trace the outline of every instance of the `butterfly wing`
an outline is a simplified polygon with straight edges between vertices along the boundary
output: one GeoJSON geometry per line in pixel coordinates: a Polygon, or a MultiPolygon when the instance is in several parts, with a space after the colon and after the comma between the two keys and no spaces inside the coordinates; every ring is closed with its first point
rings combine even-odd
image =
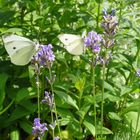
{"type": "Polygon", "coordinates": [[[69,34],[60,34],[58,37],[60,40],[65,46],[64,47],[70,54],[77,55],[81,55],[84,51],[84,43],[81,37],[77,35],[69,34]]]}
{"type": "Polygon", "coordinates": [[[80,55],[84,53],[84,44],[82,39],[77,39],[79,40],[76,40],[69,45],[68,46],[64,46],[65,49],[71,54],[76,55],[80,55]]]}
{"type": "Polygon", "coordinates": [[[73,42],[79,39],[81,39],[81,37],[77,35],[69,34],[62,34],[58,35],[58,37],[63,44],[65,45],[69,45],[73,42]]]}
{"type": "Polygon", "coordinates": [[[27,47],[21,48],[21,49],[16,51],[10,58],[11,58],[11,62],[16,65],[24,65],[28,64],[31,60],[32,56],[35,54],[36,50],[35,51],[33,47],[29,46],[25,46],[27,47]],[[30,49],[32,48],[32,50],[30,49]]]}
{"type": "Polygon", "coordinates": [[[36,51],[36,47],[35,43],[28,39],[27,38],[15,35],[7,35],[9,36],[4,36],[3,39],[5,46],[5,48],[11,59],[11,62],[16,65],[24,65],[28,64],[31,59],[31,58],[34,54],[36,51]]]}

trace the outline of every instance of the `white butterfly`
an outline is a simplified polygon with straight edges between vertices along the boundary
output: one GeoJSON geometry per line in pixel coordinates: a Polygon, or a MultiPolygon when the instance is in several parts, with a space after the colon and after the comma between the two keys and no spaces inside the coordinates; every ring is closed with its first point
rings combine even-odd
{"type": "Polygon", "coordinates": [[[83,54],[85,50],[84,51],[85,47],[84,49],[84,43],[82,37],[78,35],[68,34],[62,34],[58,35],[58,37],[63,44],[64,44],[64,48],[71,54],[75,55],[79,55],[83,54]]]}
{"type": "Polygon", "coordinates": [[[10,57],[12,63],[16,65],[25,65],[29,63],[33,55],[34,55],[38,48],[38,45],[34,42],[24,37],[23,37],[16,35],[9,35],[1,37],[3,38],[3,43],[4,41],[5,48],[10,57]]]}

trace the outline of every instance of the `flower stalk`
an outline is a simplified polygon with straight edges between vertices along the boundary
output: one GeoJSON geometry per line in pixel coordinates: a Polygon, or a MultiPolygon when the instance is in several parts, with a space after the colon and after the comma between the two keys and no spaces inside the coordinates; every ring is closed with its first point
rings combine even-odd
{"type": "Polygon", "coordinates": [[[95,60],[94,54],[93,53],[92,62],[92,66],[91,64],[92,72],[92,79],[93,89],[92,93],[93,93],[94,107],[94,115],[95,113],[94,118],[95,131],[95,139],[97,134],[96,133],[97,133],[96,130],[97,125],[96,124],[96,100],[95,87],[95,68],[94,64],[95,60]]]}
{"type": "Polygon", "coordinates": [[[104,107],[104,89],[105,75],[105,68],[106,70],[105,62],[103,62],[103,71],[102,84],[102,89],[101,102],[101,139],[103,139],[103,125],[104,119],[103,121],[104,107]]]}
{"type": "MultiPolygon", "coordinates": [[[[54,55],[52,50],[53,46],[50,44],[48,45],[41,45],[39,46],[39,50],[35,56],[33,57],[32,62],[33,65],[35,69],[35,72],[37,76],[36,77],[37,92],[38,106],[38,120],[39,118],[40,120],[40,98],[39,81],[39,75],[41,74],[40,72],[42,68],[48,69],[49,70],[49,74],[50,78],[49,76],[50,79],[47,79],[51,87],[51,90],[52,94],[48,93],[50,92],[45,92],[45,96],[43,100],[42,101],[43,103],[47,103],[50,107],[52,123],[50,126],[52,129],[52,134],[53,140],[57,139],[56,138],[54,133],[55,125],[53,111],[54,107],[55,109],[55,115],[56,113],[56,108],[54,100],[54,99],[53,82],[54,84],[53,78],[51,72],[51,70],[52,64],[55,59],[55,55],[54,55]]],[[[39,137],[37,138],[41,138],[44,132],[45,131],[41,132],[38,132],[38,131],[42,129],[37,127],[37,129],[40,129],[36,132],[34,131],[32,132],[34,133],[39,137]]],[[[40,125],[39,120],[37,124],[35,121],[33,129],[34,130],[35,126],[39,124],[40,127],[40,125]]],[[[57,116],[56,114],[56,118],[58,118],[57,116]]],[[[58,122],[58,119],[57,120],[58,122]]]]}
{"type": "MultiPolygon", "coordinates": [[[[57,111],[55,101],[55,99],[53,103],[54,103],[54,108],[53,106],[56,118],[56,120],[58,128],[60,139],[61,140],[62,140],[61,134],[60,131],[60,125],[59,124],[57,111]]],[[[54,83],[52,79],[53,79],[52,72],[51,73],[51,68],[49,68],[49,74],[50,78],[49,76],[50,80],[50,83],[52,95],[54,98],[54,94],[53,83],[54,83]]],[[[53,113],[51,109],[52,121],[54,122],[53,116],[52,112],[53,113]]]]}
{"type": "Polygon", "coordinates": [[[92,78],[92,87],[93,85],[92,91],[94,106],[94,115],[95,113],[94,118],[95,132],[95,136],[94,136],[97,140],[97,135],[96,128],[97,130],[96,126],[97,128],[96,122],[97,124],[96,120],[97,122],[96,117],[96,96],[95,91],[96,93],[95,88],[95,68],[98,60],[98,56],[101,50],[101,40],[102,40],[101,36],[94,31],[90,31],[92,32],[89,32],[87,36],[84,38],[84,42],[86,47],[91,50],[92,54],[91,66],[92,74],[91,72],[92,78]]]}

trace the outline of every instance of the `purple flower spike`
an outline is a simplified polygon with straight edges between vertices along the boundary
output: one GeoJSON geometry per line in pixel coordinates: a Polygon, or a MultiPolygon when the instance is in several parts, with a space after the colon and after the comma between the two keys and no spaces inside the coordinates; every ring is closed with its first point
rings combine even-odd
{"type": "Polygon", "coordinates": [[[32,130],[33,135],[39,138],[37,139],[39,140],[41,136],[45,133],[46,130],[48,130],[46,126],[48,124],[45,123],[41,124],[40,122],[40,118],[35,118],[34,120],[34,124],[32,130]]]}
{"type": "Polygon", "coordinates": [[[116,10],[114,8],[111,12],[111,16],[115,16],[116,12],[116,10]]]}
{"type": "Polygon", "coordinates": [[[101,48],[99,45],[95,45],[97,46],[93,46],[93,52],[98,53],[100,52],[101,48]]]}
{"type": "Polygon", "coordinates": [[[113,46],[115,42],[114,37],[116,33],[118,22],[118,21],[115,15],[116,11],[117,10],[112,10],[110,15],[109,13],[108,15],[107,11],[103,11],[103,23],[102,21],[101,25],[104,30],[104,36],[103,43],[104,47],[109,48],[113,46]]]}
{"type": "Polygon", "coordinates": [[[40,48],[36,55],[33,57],[32,62],[33,63],[37,63],[41,65],[41,66],[45,66],[50,67],[52,62],[55,60],[55,56],[52,50],[53,46],[50,44],[46,45],[40,45],[40,48]]]}
{"type": "Polygon", "coordinates": [[[87,37],[86,37],[84,41],[85,42],[85,46],[91,46],[91,39],[87,37]]]}
{"type": "Polygon", "coordinates": [[[136,74],[139,78],[140,76],[140,70],[139,68],[136,72],[136,74]]]}
{"type": "Polygon", "coordinates": [[[105,8],[103,11],[103,15],[106,16],[107,14],[107,12],[105,8]]]}
{"type": "Polygon", "coordinates": [[[54,137],[54,140],[59,140],[61,139],[57,136],[58,137],[54,137]]]}
{"type": "Polygon", "coordinates": [[[100,47],[102,39],[100,35],[93,31],[92,31],[88,33],[87,37],[84,38],[84,42],[85,46],[91,48],[94,54],[95,53],[99,53],[100,51],[100,47]]]}
{"type": "Polygon", "coordinates": [[[102,28],[106,31],[103,33],[107,36],[111,36],[110,37],[114,36],[116,32],[116,28],[118,24],[117,18],[115,16],[116,10],[112,10],[111,14],[108,14],[107,11],[103,11],[103,19],[104,19],[102,23],[101,24],[102,28]]]}
{"type": "Polygon", "coordinates": [[[53,94],[52,96],[49,92],[45,91],[44,96],[44,100],[43,98],[42,103],[47,104],[49,105],[52,110],[54,106],[54,99],[53,94]]]}

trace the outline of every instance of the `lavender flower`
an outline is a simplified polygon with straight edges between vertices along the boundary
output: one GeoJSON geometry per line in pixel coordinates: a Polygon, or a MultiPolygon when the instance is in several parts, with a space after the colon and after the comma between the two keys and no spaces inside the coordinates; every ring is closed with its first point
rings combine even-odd
{"type": "Polygon", "coordinates": [[[109,53],[106,57],[105,59],[103,56],[98,56],[96,57],[95,66],[98,62],[103,65],[104,64],[108,65],[107,64],[109,63],[110,59],[112,59],[113,58],[112,53],[109,53]]]}
{"type": "Polygon", "coordinates": [[[136,74],[139,78],[140,76],[140,70],[139,68],[136,72],[136,74]]]}
{"type": "Polygon", "coordinates": [[[104,34],[103,45],[107,48],[109,48],[114,45],[115,41],[113,38],[116,33],[116,31],[118,23],[117,19],[115,15],[116,11],[114,10],[112,10],[111,14],[108,14],[106,10],[103,10],[103,21],[101,25],[104,30],[104,34]]]}
{"type": "Polygon", "coordinates": [[[116,10],[114,8],[111,12],[111,16],[115,16],[116,12],[116,10]]]}
{"type": "Polygon", "coordinates": [[[41,124],[40,122],[40,118],[35,118],[34,120],[34,124],[32,130],[33,135],[39,138],[37,139],[40,140],[40,138],[44,133],[47,129],[48,130],[46,126],[48,124],[45,123],[41,124]]]}
{"type": "Polygon", "coordinates": [[[102,27],[105,31],[106,32],[104,32],[106,36],[114,36],[116,32],[116,28],[118,24],[117,17],[116,19],[115,12],[117,11],[113,10],[112,10],[111,14],[108,14],[106,10],[104,10],[103,13],[103,19],[104,19],[101,25],[102,27]]]}
{"type": "Polygon", "coordinates": [[[54,137],[54,140],[59,140],[61,139],[57,136],[58,137],[54,137]]]}
{"type": "Polygon", "coordinates": [[[32,61],[33,65],[35,63],[41,64],[39,65],[44,66],[50,67],[52,62],[55,60],[55,56],[52,50],[53,46],[50,44],[46,45],[40,45],[40,47],[38,48],[40,48],[36,55],[33,57],[32,61]]]}
{"type": "Polygon", "coordinates": [[[50,92],[45,91],[44,95],[44,99],[41,101],[45,104],[48,104],[52,110],[54,106],[54,96],[49,93],[50,92]]]}
{"type": "Polygon", "coordinates": [[[93,31],[92,31],[88,33],[87,37],[84,38],[84,43],[86,47],[90,47],[92,49],[93,53],[99,53],[101,49],[100,47],[102,38],[101,37],[100,35],[93,31]]]}

